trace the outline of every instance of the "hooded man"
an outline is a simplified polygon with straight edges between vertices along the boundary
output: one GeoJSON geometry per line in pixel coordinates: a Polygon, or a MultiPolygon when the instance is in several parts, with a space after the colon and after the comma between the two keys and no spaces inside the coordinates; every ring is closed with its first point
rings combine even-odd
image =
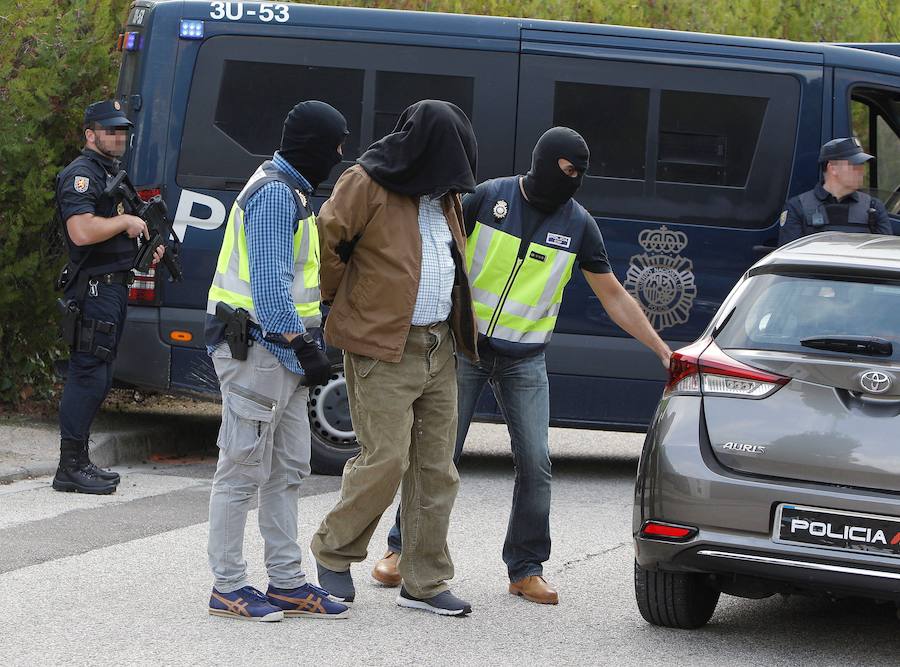
{"type": "Polygon", "coordinates": [[[310,433],[307,412],[308,388],[329,381],[331,365],[313,335],[321,325],[318,277],[318,233],[309,199],[341,159],[342,145],[348,133],[345,118],[327,103],[307,100],[296,105],[285,120],[280,150],[258,168],[236,199],[230,213],[208,299],[206,339],[222,392],[222,422],[217,443],[220,450],[210,498],[208,557],[214,577],[209,614],[260,621],[280,621],[284,616],[347,617],[348,608],[329,599],[327,592],[306,582],[297,541],[299,489],[302,479],[310,474],[310,433]],[[242,552],[247,512],[258,496],[259,529],[264,541],[269,587],[265,595],[250,585],[242,552]]]}
{"type": "MultiPolygon", "coordinates": [[[[477,321],[479,361],[473,362],[461,356],[458,361],[459,423],[454,459],[458,461],[478,398],[486,382],[490,384],[509,430],[516,474],[511,515],[502,555],[510,578],[509,592],[536,603],[557,604],[559,595],[543,578],[542,564],[550,557],[549,517],[551,492],[551,467],[548,444],[549,390],[544,353],[553,331],[565,288],[576,264],[614,322],[655,352],[666,368],[672,351],[658,336],[633,298],[627,293],[611,271],[601,234],[593,217],[573,199],[589,165],[589,149],[582,137],[570,128],[554,127],[542,135],[534,148],[531,168],[526,175],[487,180],[464,199],[465,230],[468,237],[467,263],[477,321]]],[[[402,565],[410,538],[402,521],[389,534],[387,555],[374,568],[372,577],[386,585],[397,585],[397,558],[402,565]]]]}
{"type": "Polygon", "coordinates": [[[455,573],[446,542],[450,514],[457,493],[458,477],[453,460],[457,420],[457,395],[454,350],[475,359],[475,327],[470,290],[465,271],[465,241],[460,194],[475,189],[476,144],[470,122],[459,108],[447,102],[424,100],[409,107],[401,115],[393,132],[371,146],[340,178],[320,214],[322,299],[332,303],[324,333],[329,344],[344,349],[344,365],[351,415],[361,450],[344,468],[340,501],[324,519],[311,544],[321,585],[344,602],[356,597],[349,565],[365,559],[369,542],[383,512],[391,505],[402,483],[402,511],[399,517],[409,544],[398,567],[403,586],[396,603],[445,615],[466,615],[471,605],[450,593],[447,582],[455,573]]]}

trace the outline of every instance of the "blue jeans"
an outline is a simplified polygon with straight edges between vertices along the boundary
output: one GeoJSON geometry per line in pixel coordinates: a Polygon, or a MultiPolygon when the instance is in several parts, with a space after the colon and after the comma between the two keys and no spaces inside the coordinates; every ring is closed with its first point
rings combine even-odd
{"type": "MultiPolygon", "coordinates": [[[[528,576],[542,574],[542,563],[549,559],[551,547],[549,516],[551,497],[551,466],[548,442],[549,410],[549,388],[543,352],[522,359],[497,354],[488,349],[480,353],[481,358],[478,364],[473,364],[460,354],[457,369],[459,422],[453,463],[458,463],[479,396],[486,382],[490,384],[509,431],[516,475],[511,512],[503,552],[503,559],[507,566],[510,580],[517,581],[528,576]]],[[[398,519],[389,533],[388,546],[391,551],[402,552],[402,543],[398,511],[398,519]]]]}

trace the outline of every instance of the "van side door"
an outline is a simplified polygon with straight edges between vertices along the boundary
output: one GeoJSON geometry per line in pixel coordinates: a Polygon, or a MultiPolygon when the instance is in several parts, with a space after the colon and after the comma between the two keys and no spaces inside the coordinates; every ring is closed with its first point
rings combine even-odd
{"type": "MultiPolygon", "coordinates": [[[[669,341],[691,341],[700,334],[738,278],[760,256],[753,247],[776,241],[777,221],[794,178],[795,148],[807,147],[807,162],[817,150],[821,125],[822,75],[821,56],[807,51],[788,52],[766,49],[647,38],[624,37],[622,31],[611,27],[608,35],[524,30],[520,77],[516,169],[527,170],[532,146],[544,129],[565,124],[583,134],[591,150],[591,164],[576,199],[592,213],[601,229],[615,274],[641,305],[656,330],[669,341]]],[[[580,275],[569,284],[547,357],[557,423],[587,419],[610,425],[646,424],[659,395],[664,374],[655,357],[612,322],[580,275]]],[[[810,187],[814,180],[814,165],[809,168],[810,187]]]]}

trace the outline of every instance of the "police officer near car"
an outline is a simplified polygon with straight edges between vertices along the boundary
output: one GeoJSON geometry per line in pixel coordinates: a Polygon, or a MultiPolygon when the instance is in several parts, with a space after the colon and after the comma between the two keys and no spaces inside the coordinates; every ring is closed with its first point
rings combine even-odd
{"type": "Polygon", "coordinates": [[[860,190],[863,184],[866,163],[875,158],[865,152],[856,137],[832,139],[821,147],[819,160],[822,170],[822,179],[813,189],[789,199],[779,219],[779,247],[801,237],[824,231],[832,231],[852,233],[893,234],[892,225],[884,204],[879,200],[860,190]]]}
{"type": "MultiPolygon", "coordinates": [[[[140,235],[149,240],[148,228],[143,220],[127,212],[122,202],[106,192],[107,185],[119,171],[119,158],[124,154],[131,125],[118,101],[100,101],[87,106],[83,121],[84,147],[80,155],[60,172],[56,181],[57,212],[68,250],[69,260],[60,277],[58,287],[63,288],[63,333],[71,351],[66,380],[60,404],[60,463],[52,483],[54,490],[98,494],[113,493],[119,482],[119,474],[99,468],[90,461],[88,446],[91,425],[112,384],[112,366],[126,318],[128,285],[133,281],[132,269],[140,235]]],[[[154,257],[160,260],[165,249],[161,246],[155,250],[154,257]]]]}

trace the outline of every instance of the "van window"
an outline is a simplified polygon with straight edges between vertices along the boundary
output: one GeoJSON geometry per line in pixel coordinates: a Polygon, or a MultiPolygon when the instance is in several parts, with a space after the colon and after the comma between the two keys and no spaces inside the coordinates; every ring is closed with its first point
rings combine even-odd
{"type": "Polygon", "coordinates": [[[435,99],[450,102],[456,105],[471,119],[474,93],[474,78],[470,77],[383,71],[378,71],[376,75],[376,84],[374,118],[374,140],[381,138],[393,130],[400,115],[405,108],[418,101],[426,99],[435,99]]]}
{"type": "Polygon", "coordinates": [[[589,146],[591,158],[587,176],[635,179],[644,179],[649,91],[644,88],[564,82],[555,82],[553,125],[571,127],[582,135],[589,146]]]}
{"type": "Polygon", "coordinates": [[[870,88],[857,88],[852,91],[851,112],[852,132],[860,141],[865,151],[877,158],[867,164],[864,187],[869,193],[883,201],[891,214],[900,216],[900,91],[870,88]]]}
{"type": "Polygon", "coordinates": [[[249,152],[258,155],[269,155],[279,147],[284,121],[289,111],[302,99],[316,99],[327,103],[341,111],[347,120],[350,133],[343,146],[345,159],[355,159],[359,154],[359,136],[364,70],[306,65],[294,65],[226,60],[214,118],[215,125],[249,152]]]}
{"type": "Polygon", "coordinates": [[[648,62],[644,53],[641,62],[611,57],[607,50],[589,47],[573,46],[573,56],[524,53],[521,59],[520,93],[517,124],[516,169],[521,173],[529,164],[532,147],[541,133],[554,124],[568,125],[583,134],[591,149],[591,165],[576,198],[596,217],[753,229],[770,228],[783,207],[788,191],[797,136],[801,84],[790,74],[751,70],[727,59],[706,66],[648,62]]]}
{"type": "Polygon", "coordinates": [[[478,161],[479,177],[484,178],[510,173],[514,139],[518,57],[516,53],[361,42],[295,36],[214,35],[202,43],[191,71],[189,90],[178,93],[187,96],[175,181],[183,188],[239,191],[253,171],[278,147],[285,115],[295,103],[304,99],[318,99],[329,103],[346,116],[351,133],[344,146],[344,159],[317,192],[325,197],[339,176],[373,142],[392,130],[403,108],[423,98],[441,99],[456,104],[470,117],[477,137],[490,136],[495,150],[483,153],[478,161]]]}
{"type": "Polygon", "coordinates": [[[738,187],[745,186],[751,163],[754,156],[767,104],[766,98],[685,91],[663,90],[661,94],[657,180],[662,181],[738,187]]]}

